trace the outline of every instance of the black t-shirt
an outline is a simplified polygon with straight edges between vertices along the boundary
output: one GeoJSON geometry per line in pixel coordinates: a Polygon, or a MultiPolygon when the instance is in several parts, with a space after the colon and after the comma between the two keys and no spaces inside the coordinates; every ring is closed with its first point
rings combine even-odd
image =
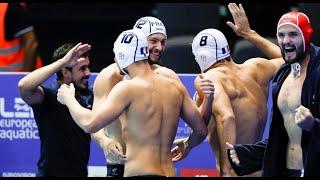
{"type": "Polygon", "coordinates": [[[33,30],[33,27],[31,23],[30,17],[26,10],[21,7],[22,6],[18,4],[20,3],[8,3],[8,7],[5,16],[5,39],[7,40],[11,40],[31,30],[33,30]]]}
{"type": "MultiPolygon", "coordinates": [[[[86,177],[88,174],[87,168],[90,151],[90,143],[91,139],[90,134],[84,132],[73,120],[67,107],[61,104],[57,100],[57,91],[60,86],[58,82],[56,81],[47,87],[42,86],[44,90],[45,96],[42,104],[32,106],[36,122],[38,127],[41,144],[40,157],[37,164],[38,167],[37,176],[59,176],[86,177]]],[[[90,90],[85,93],[80,94],[77,98],[81,105],[86,108],[91,109],[93,99],[92,90],[90,90]]]]}

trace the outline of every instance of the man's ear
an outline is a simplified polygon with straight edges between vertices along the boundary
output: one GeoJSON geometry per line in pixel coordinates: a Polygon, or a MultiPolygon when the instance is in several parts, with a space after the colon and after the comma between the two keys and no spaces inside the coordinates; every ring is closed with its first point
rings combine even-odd
{"type": "Polygon", "coordinates": [[[71,76],[71,71],[64,67],[61,69],[62,74],[64,79],[69,79],[71,76]]]}

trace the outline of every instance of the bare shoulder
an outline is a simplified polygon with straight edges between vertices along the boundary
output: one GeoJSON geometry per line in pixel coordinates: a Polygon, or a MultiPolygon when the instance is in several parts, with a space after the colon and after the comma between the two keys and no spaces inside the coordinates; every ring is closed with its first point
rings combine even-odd
{"type": "Polygon", "coordinates": [[[180,81],[180,79],[176,73],[172,70],[166,67],[165,67],[158,65],[153,65],[154,67],[153,66],[154,72],[155,72],[160,75],[164,76],[168,78],[173,79],[180,81]]]}
{"type": "Polygon", "coordinates": [[[283,58],[270,59],[269,61],[269,59],[261,58],[252,58],[248,60],[243,64],[252,65],[258,66],[261,67],[262,65],[262,68],[270,66],[281,66],[284,62],[283,58]]]}
{"type": "Polygon", "coordinates": [[[99,76],[99,75],[104,77],[107,78],[120,78],[123,76],[120,73],[120,71],[117,65],[115,64],[117,63],[114,63],[112,64],[101,70],[101,71],[98,76],[99,76]]]}
{"type": "MultiPolygon", "coordinates": [[[[202,74],[204,78],[208,79],[214,82],[215,81],[219,81],[221,79],[226,77],[229,73],[228,70],[229,72],[228,68],[220,67],[216,67],[218,68],[211,69],[205,73],[202,74]]],[[[194,82],[196,84],[198,84],[199,83],[201,79],[199,75],[200,74],[198,74],[195,79],[194,82]]]]}
{"type": "Polygon", "coordinates": [[[258,58],[253,58],[249,59],[243,63],[245,64],[243,65],[256,66],[266,66],[271,65],[270,61],[268,59],[262,58],[256,57],[258,58]]]}
{"type": "Polygon", "coordinates": [[[134,93],[134,89],[135,89],[139,86],[139,82],[138,84],[135,80],[128,80],[126,81],[121,81],[115,85],[112,89],[113,91],[113,88],[116,92],[117,91],[124,93],[122,92],[128,92],[128,95],[130,91],[131,94],[134,93]]]}
{"type": "Polygon", "coordinates": [[[264,58],[252,58],[248,60],[243,64],[245,64],[253,68],[255,68],[264,72],[269,71],[272,73],[273,73],[279,69],[282,64],[284,64],[284,62],[283,58],[278,58],[269,60],[264,58]]]}
{"type": "Polygon", "coordinates": [[[99,93],[99,92],[103,93],[107,93],[113,86],[122,80],[122,75],[121,77],[120,72],[116,64],[114,63],[101,70],[99,74],[97,76],[94,82],[93,87],[94,93],[99,93]]]}

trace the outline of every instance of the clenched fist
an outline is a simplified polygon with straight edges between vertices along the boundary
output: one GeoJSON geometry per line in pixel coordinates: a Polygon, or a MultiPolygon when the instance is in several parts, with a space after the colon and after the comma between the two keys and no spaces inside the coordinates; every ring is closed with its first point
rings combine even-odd
{"type": "Polygon", "coordinates": [[[305,107],[301,105],[294,111],[296,111],[295,116],[295,122],[300,128],[304,130],[311,131],[314,123],[314,118],[309,109],[305,108],[305,107]]]}

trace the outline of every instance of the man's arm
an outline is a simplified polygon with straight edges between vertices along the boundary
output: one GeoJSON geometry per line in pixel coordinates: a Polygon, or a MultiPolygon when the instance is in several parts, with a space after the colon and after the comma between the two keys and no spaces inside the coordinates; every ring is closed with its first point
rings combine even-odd
{"type": "Polygon", "coordinates": [[[227,152],[226,141],[231,142],[229,143],[234,144],[236,141],[236,135],[237,131],[236,126],[236,121],[234,113],[231,104],[230,100],[225,90],[220,81],[214,81],[216,91],[215,94],[215,99],[212,106],[213,112],[213,116],[216,122],[216,129],[218,137],[217,136],[219,143],[219,152],[220,176],[231,176],[230,172],[231,168],[227,158],[227,152]]]}
{"type": "Polygon", "coordinates": [[[266,139],[253,144],[236,144],[234,145],[228,144],[228,158],[231,165],[236,174],[239,176],[247,175],[257,171],[261,170],[262,168],[264,157],[264,153],[266,149],[268,141],[268,139],[266,139]]]}
{"type": "Polygon", "coordinates": [[[207,126],[212,115],[212,103],[214,96],[214,84],[210,80],[205,78],[203,74],[199,74],[201,75],[197,76],[194,82],[194,85],[196,89],[197,93],[195,101],[196,101],[196,105],[200,108],[198,108],[202,117],[206,124],[207,126]]]}
{"type": "Polygon", "coordinates": [[[70,86],[64,84],[58,89],[57,99],[61,104],[65,104],[68,108],[73,119],[77,124],[80,127],[87,133],[94,133],[98,131],[117,119],[122,113],[130,104],[132,100],[132,96],[131,95],[133,91],[131,87],[130,82],[121,81],[112,89],[106,100],[102,102],[98,108],[91,111],[91,110],[84,108],[79,104],[75,98],[75,90],[73,85],[71,82],[70,86]]]}
{"type": "Polygon", "coordinates": [[[276,45],[270,41],[266,39],[261,36],[255,31],[250,28],[249,22],[242,4],[238,4],[240,5],[238,7],[237,4],[233,3],[229,3],[228,8],[233,17],[234,23],[233,23],[229,21],[228,20],[227,25],[233,29],[233,30],[237,35],[242,37],[249,41],[259,48],[262,52],[272,59],[274,58],[278,58],[282,57],[280,48],[276,45]]]}
{"type": "MultiPolygon", "coordinates": [[[[125,158],[122,146],[120,143],[109,137],[105,133],[105,129],[108,133],[109,126],[112,130],[112,137],[121,137],[122,135],[120,121],[116,120],[107,127],[103,128],[97,132],[91,134],[92,139],[103,149],[106,158],[108,163],[121,163],[125,158]]],[[[122,76],[118,73],[114,67],[115,63],[106,68],[101,71],[96,78],[94,82],[93,88],[94,94],[93,110],[96,110],[102,103],[102,102],[106,100],[108,95],[113,87],[122,80],[122,76]]]]}
{"type": "Polygon", "coordinates": [[[84,53],[90,50],[91,46],[87,44],[83,44],[79,43],[74,47],[62,58],[53,63],[38,69],[30,73],[23,78],[19,81],[18,86],[21,98],[28,104],[31,105],[35,104],[39,104],[42,102],[44,95],[43,89],[40,86],[43,82],[49,78],[50,76],[58,71],[63,67],[67,65],[74,64],[77,59],[84,53]]]}
{"type": "Polygon", "coordinates": [[[182,159],[187,156],[187,155],[192,148],[198,145],[206,138],[208,131],[205,124],[204,120],[201,117],[201,115],[195,103],[193,102],[184,86],[181,86],[182,92],[184,97],[183,98],[183,103],[181,109],[181,115],[180,115],[182,118],[192,130],[192,131],[188,138],[176,140],[174,143],[175,146],[171,151],[173,157],[172,160],[174,161],[178,161],[182,159]]]}

